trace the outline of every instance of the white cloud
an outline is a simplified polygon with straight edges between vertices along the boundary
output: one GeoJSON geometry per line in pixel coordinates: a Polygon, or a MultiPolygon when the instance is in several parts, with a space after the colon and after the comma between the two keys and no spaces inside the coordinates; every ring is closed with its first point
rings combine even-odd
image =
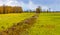
{"type": "Polygon", "coordinates": [[[38,6],[42,6],[40,7],[44,10],[47,10],[48,8],[49,7],[39,4],[35,4],[31,1],[30,0],[28,4],[24,3],[21,1],[20,3],[20,7],[21,6],[25,9],[35,10],[38,6]]]}
{"type": "Polygon", "coordinates": [[[28,8],[32,10],[35,10],[39,5],[43,10],[47,10],[49,8],[47,6],[40,4],[35,4],[31,1],[29,1],[28,8]]]}
{"type": "Polygon", "coordinates": [[[2,6],[4,4],[10,6],[19,6],[20,4],[16,1],[18,0],[0,0],[0,6],[2,6]]]}
{"type": "Polygon", "coordinates": [[[33,10],[38,7],[36,6],[38,5],[36,5],[31,1],[29,1],[28,8],[33,10]]]}
{"type": "Polygon", "coordinates": [[[3,1],[1,0],[0,1],[0,6],[4,5],[3,4],[3,1]]]}
{"type": "Polygon", "coordinates": [[[20,4],[16,1],[8,1],[10,2],[6,3],[6,5],[11,6],[20,6],[20,4]]]}
{"type": "Polygon", "coordinates": [[[0,6],[4,4],[5,2],[5,5],[12,6],[21,6],[24,10],[28,9],[35,10],[36,7],[37,9],[38,5],[39,7],[40,5],[43,10],[47,10],[48,8],[49,7],[39,4],[35,4],[30,0],[28,4],[25,3],[21,1],[19,2],[16,0],[7,0],[4,2],[1,0],[0,1],[0,6]]]}

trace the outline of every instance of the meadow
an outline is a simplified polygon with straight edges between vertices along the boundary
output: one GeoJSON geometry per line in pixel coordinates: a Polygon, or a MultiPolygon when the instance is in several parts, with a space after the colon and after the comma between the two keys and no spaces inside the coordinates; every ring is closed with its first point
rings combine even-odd
{"type": "MultiPolygon", "coordinates": [[[[60,13],[40,13],[36,21],[37,22],[33,24],[35,25],[31,26],[31,28],[27,29],[27,33],[23,33],[21,34],[28,35],[60,35],[60,13]]],[[[36,13],[20,13],[22,14],[18,13],[20,14],[14,13],[16,14],[0,14],[0,29],[1,30],[4,28],[1,28],[3,26],[6,30],[9,26],[10,27],[14,24],[28,18],[34,15],[36,13]]]]}
{"type": "Polygon", "coordinates": [[[40,14],[37,20],[36,19],[37,22],[33,25],[29,31],[29,35],[60,35],[60,13],[40,13],[40,14]]]}
{"type": "Polygon", "coordinates": [[[13,13],[15,14],[11,13],[9,14],[0,14],[0,31],[3,30],[5,30],[10,27],[14,25],[12,24],[15,24],[21,21],[30,17],[34,15],[34,13],[13,13]]]}

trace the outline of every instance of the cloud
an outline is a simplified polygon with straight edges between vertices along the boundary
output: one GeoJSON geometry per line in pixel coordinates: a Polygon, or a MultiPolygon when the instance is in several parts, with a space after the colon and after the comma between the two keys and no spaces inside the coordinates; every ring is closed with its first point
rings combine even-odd
{"type": "Polygon", "coordinates": [[[31,10],[35,10],[38,6],[42,6],[40,7],[44,10],[47,10],[49,8],[47,6],[40,4],[35,4],[30,0],[28,4],[27,2],[27,4],[22,1],[18,2],[17,0],[7,0],[4,2],[1,0],[0,1],[0,6],[4,4],[5,2],[5,5],[12,6],[20,6],[24,9],[22,10],[29,10],[27,9],[31,10]]]}
{"type": "Polygon", "coordinates": [[[47,10],[48,8],[49,7],[39,4],[35,4],[31,1],[30,0],[28,4],[27,4],[21,1],[20,3],[20,7],[21,5],[25,11],[25,9],[31,10],[35,10],[38,6],[41,6],[42,10],[47,10]]]}
{"type": "Polygon", "coordinates": [[[12,6],[20,6],[20,4],[16,1],[10,1],[5,5],[12,6]]]}
{"type": "Polygon", "coordinates": [[[13,6],[20,6],[19,2],[16,0],[7,0],[7,3],[4,5],[13,6]]]}
{"type": "Polygon", "coordinates": [[[16,1],[18,0],[0,0],[0,6],[2,6],[4,4],[10,6],[19,6],[20,4],[16,1]]]}
{"type": "Polygon", "coordinates": [[[3,1],[1,0],[0,1],[0,6],[4,5],[3,4],[3,1]]]}
{"type": "Polygon", "coordinates": [[[47,6],[40,4],[35,4],[31,1],[29,1],[28,8],[32,10],[35,10],[39,5],[42,9],[43,10],[47,10],[49,8],[47,6]]]}

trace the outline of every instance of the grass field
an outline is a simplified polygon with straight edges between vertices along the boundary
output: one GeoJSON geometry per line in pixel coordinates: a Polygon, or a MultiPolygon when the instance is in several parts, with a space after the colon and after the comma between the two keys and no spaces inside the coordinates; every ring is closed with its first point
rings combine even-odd
{"type": "Polygon", "coordinates": [[[37,21],[33,26],[34,27],[30,27],[32,28],[29,30],[29,35],[60,35],[60,13],[41,13],[38,18],[37,21]]]}
{"type": "MultiPolygon", "coordinates": [[[[29,35],[60,35],[60,13],[40,13],[38,19],[37,17],[36,23],[32,26],[31,27],[28,31],[27,29],[28,32],[26,33],[29,35]]],[[[20,14],[0,14],[0,30],[2,30],[1,26],[2,27],[3,25],[6,29],[7,28],[11,26],[15,23],[19,22],[30,17],[34,15],[34,13],[22,13],[20,14]]],[[[24,33],[24,35],[25,35],[25,34],[24,33]]]]}
{"type": "Polygon", "coordinates": [[[16,14],[18,13],[12,14],[13,13],[9,14],[0,14],[0,30],[4,30],[10,27],[14,24],[21,21],[30,17],[34,15],[34,13],[20,13],[16,14]]]}

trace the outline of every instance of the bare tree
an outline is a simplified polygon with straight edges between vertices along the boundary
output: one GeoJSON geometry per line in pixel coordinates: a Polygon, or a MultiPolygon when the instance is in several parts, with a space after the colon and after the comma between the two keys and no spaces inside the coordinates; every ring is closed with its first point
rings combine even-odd
{"type": "Polygon", "coordinates": [[[40,6],[39,5],[37,9],[36,7],[36,13],[38,13],[42,12],[42,10],[40,6]]]}

